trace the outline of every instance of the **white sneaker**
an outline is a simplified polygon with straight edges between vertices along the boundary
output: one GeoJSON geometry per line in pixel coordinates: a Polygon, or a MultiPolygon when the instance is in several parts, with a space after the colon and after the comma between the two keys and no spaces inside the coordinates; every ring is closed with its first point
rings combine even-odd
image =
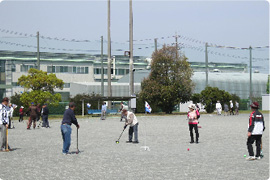
{"type": "Polygon", "coordinates": [[[253,156],[248,156],[250,157],[246,158],[246,160],[250,161],[255,160],[257,159],[253,156]]]}
{"type": "Polygon", "coordinates": [[[256,157],[256,160],[260,160],[261,159],[260,155],[259,157],[256,157]]]}

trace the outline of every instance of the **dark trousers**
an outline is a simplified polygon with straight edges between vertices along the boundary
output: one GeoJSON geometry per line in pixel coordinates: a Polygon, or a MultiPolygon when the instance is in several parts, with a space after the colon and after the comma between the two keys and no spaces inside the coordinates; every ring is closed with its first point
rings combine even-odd
{"type": "Polygon", "coordinates": [[[23,121],[23,114],[20,114],[19,122],[23,121]]]}
{"type": "Polygon", "coordinates": [[[10,116],[9,118],[9,122],[8,129],[11,129],[11,122],[12,118],[10,116]]]}
{"type": "Polygon", "coordinates": [[[49,127],[48,115],[43,115],[42,118],[43,122],[42,127],[49,127]]]}
{"type": "Polygon", "coordinates": [[[134,141],[137,142],[138,140],[138,122],[136,125],[132,126],[130,126],[129,131],[129,141],[132,141],[133,135],[134,132],[134,141]]]}
{"type": "Polygon", "coordinates": [[[247,142],[247,146],[249,154],[249,156],[254,156],[253,148],[252,144],[253,144],[255,140],[256,142],[256,157],[259,157],[260,156],[261,146],[261,141],[262,135],[250,135],[252,136],[248,137],[247,142]]]}
{"type": "Polygon", "coordinates": [[[189,128],[191,140],[191,142],[194,142],[193,129],[194,128],[196,136],[196,141],[197,143],[199,138],[198,125],[196,124],[189,124],[189,128]]]}
{"type": "Polygon", "coordinates": [[[62,152],[64,153],[68,153],[69,151],[69,150],[71,143],[71,137],[72,129],[70,125],[64,124],[65,125],[61,125],[61,130],[63,142],[63,148],[62,152]]]}
{"type": "Polygon", "coordinates": [[[230,108],[230,115],[233,114],[234,116],[234,113],[233,108],[230,108]]]}
{"type": "Polygon", "coordinates": [[[36,121],[37,117],[35,116],[31,117],[30,115],[29,120],[27,125],[27,129],[31,129],[30,128],[32,124],[33,121],[33,126],[34,130],[36,126],[36,121]]]}

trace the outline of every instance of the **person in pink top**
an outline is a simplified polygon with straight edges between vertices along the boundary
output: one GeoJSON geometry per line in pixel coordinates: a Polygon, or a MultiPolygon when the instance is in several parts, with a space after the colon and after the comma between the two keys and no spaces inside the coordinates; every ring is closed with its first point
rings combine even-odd
{"type": "Polygon", "coordinates": [[[188,108],[189,108],[188,117],[189,128],[191,140],[190,143],[194,143],[193,128],[194,128],[196,136],[196,143],[199,143],[199,139],[198,124],[198,119],[196,110],[196,106],[194,104],[190,104],[188,108]]]}

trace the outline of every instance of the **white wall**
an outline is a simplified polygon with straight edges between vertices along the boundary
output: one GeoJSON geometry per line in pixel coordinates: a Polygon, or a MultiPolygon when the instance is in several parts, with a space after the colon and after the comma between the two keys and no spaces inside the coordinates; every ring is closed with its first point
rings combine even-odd
{"type": "Polygon", "coordinates": [[[264,94],[266,95],[262,95],[262,110],[270,110],[270,102],[269,104],[270,100],[270,95],[268,94],[264,94]]]}

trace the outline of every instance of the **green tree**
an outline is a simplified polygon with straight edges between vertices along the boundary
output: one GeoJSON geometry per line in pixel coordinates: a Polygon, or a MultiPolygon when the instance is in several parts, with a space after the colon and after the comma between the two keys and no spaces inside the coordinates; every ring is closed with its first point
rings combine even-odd
{"type": "Polygon", "coordinates": [[[59,101],[61,101],[61,95],[58,93],[54,93],[54,89],[58,88],[59,89],[63,89],[64,84],[63,80],[57,78],[55,74],[48,74],[44,71],[31,68],[28,72],[28,76],[22,75],[18,80],[18,84],[23,87],[26,89],[24,90],[29,90],[31,91],[26,91],[21,94],[20,100],[24,103],[22,104],[29,105],[32,101],[36,104],[40,103],[41,104],[47,103],[50,104],[54,105],[58,105],[59,101]]]}
{"type": "Polygon", "coordinates": [[[216,102],[219,100],[222,105],[225,103],[229,104],[228,103],[232,98],[232,96],[227,92],[223,90],[220,90],[216,87],[212,87],[208,86],[202,91],[201,92],[201,102],[206,105],[205,108],[207,112],[208,113],[212,113],[215,109],[216,102]]]}
{"type": "Polygon", "coordinates": [[[168,113],[172,113],[174,106],[181,102],[183,103],[189,101],[194,86],[191,79],[193,72],[185,56],[178,53],[175,46],[168,46],[164,45],[162,49],[160,49],[152,54],[151,72],[148,78],[144,79],[141,86],[142,90],[139,97],[142,97],[143,101],[147,101],[151,106],[155,105],[159,108],[164,112],[168,113]]]}
{"type": "Polygon", "coordinates": [[[22,104],[24,103],[20,100],[21,96],[20,94],[16,93],[14,94],[16,95],[11,96],[10,101],[12,104],[16,104],[17,106],[17,107],[14,111],[13,116],[19,116],[19,110],[21,106],[25,106],[27,104],[22,104]]]}
{"type": "Polygon", "coordinates": [[[192,100],[194,104],[200,103],[202,98],[201,99],[201,94],[199,93],[194,93],[191,98],[191,100],[192,100]]]}
{"type": "Polygon", "coordinates": [[[233,102],[234,105],[237,100],[238,104],[240,101],[240,97],[235,94],[231,94],[231,99],[233,102]]]}

